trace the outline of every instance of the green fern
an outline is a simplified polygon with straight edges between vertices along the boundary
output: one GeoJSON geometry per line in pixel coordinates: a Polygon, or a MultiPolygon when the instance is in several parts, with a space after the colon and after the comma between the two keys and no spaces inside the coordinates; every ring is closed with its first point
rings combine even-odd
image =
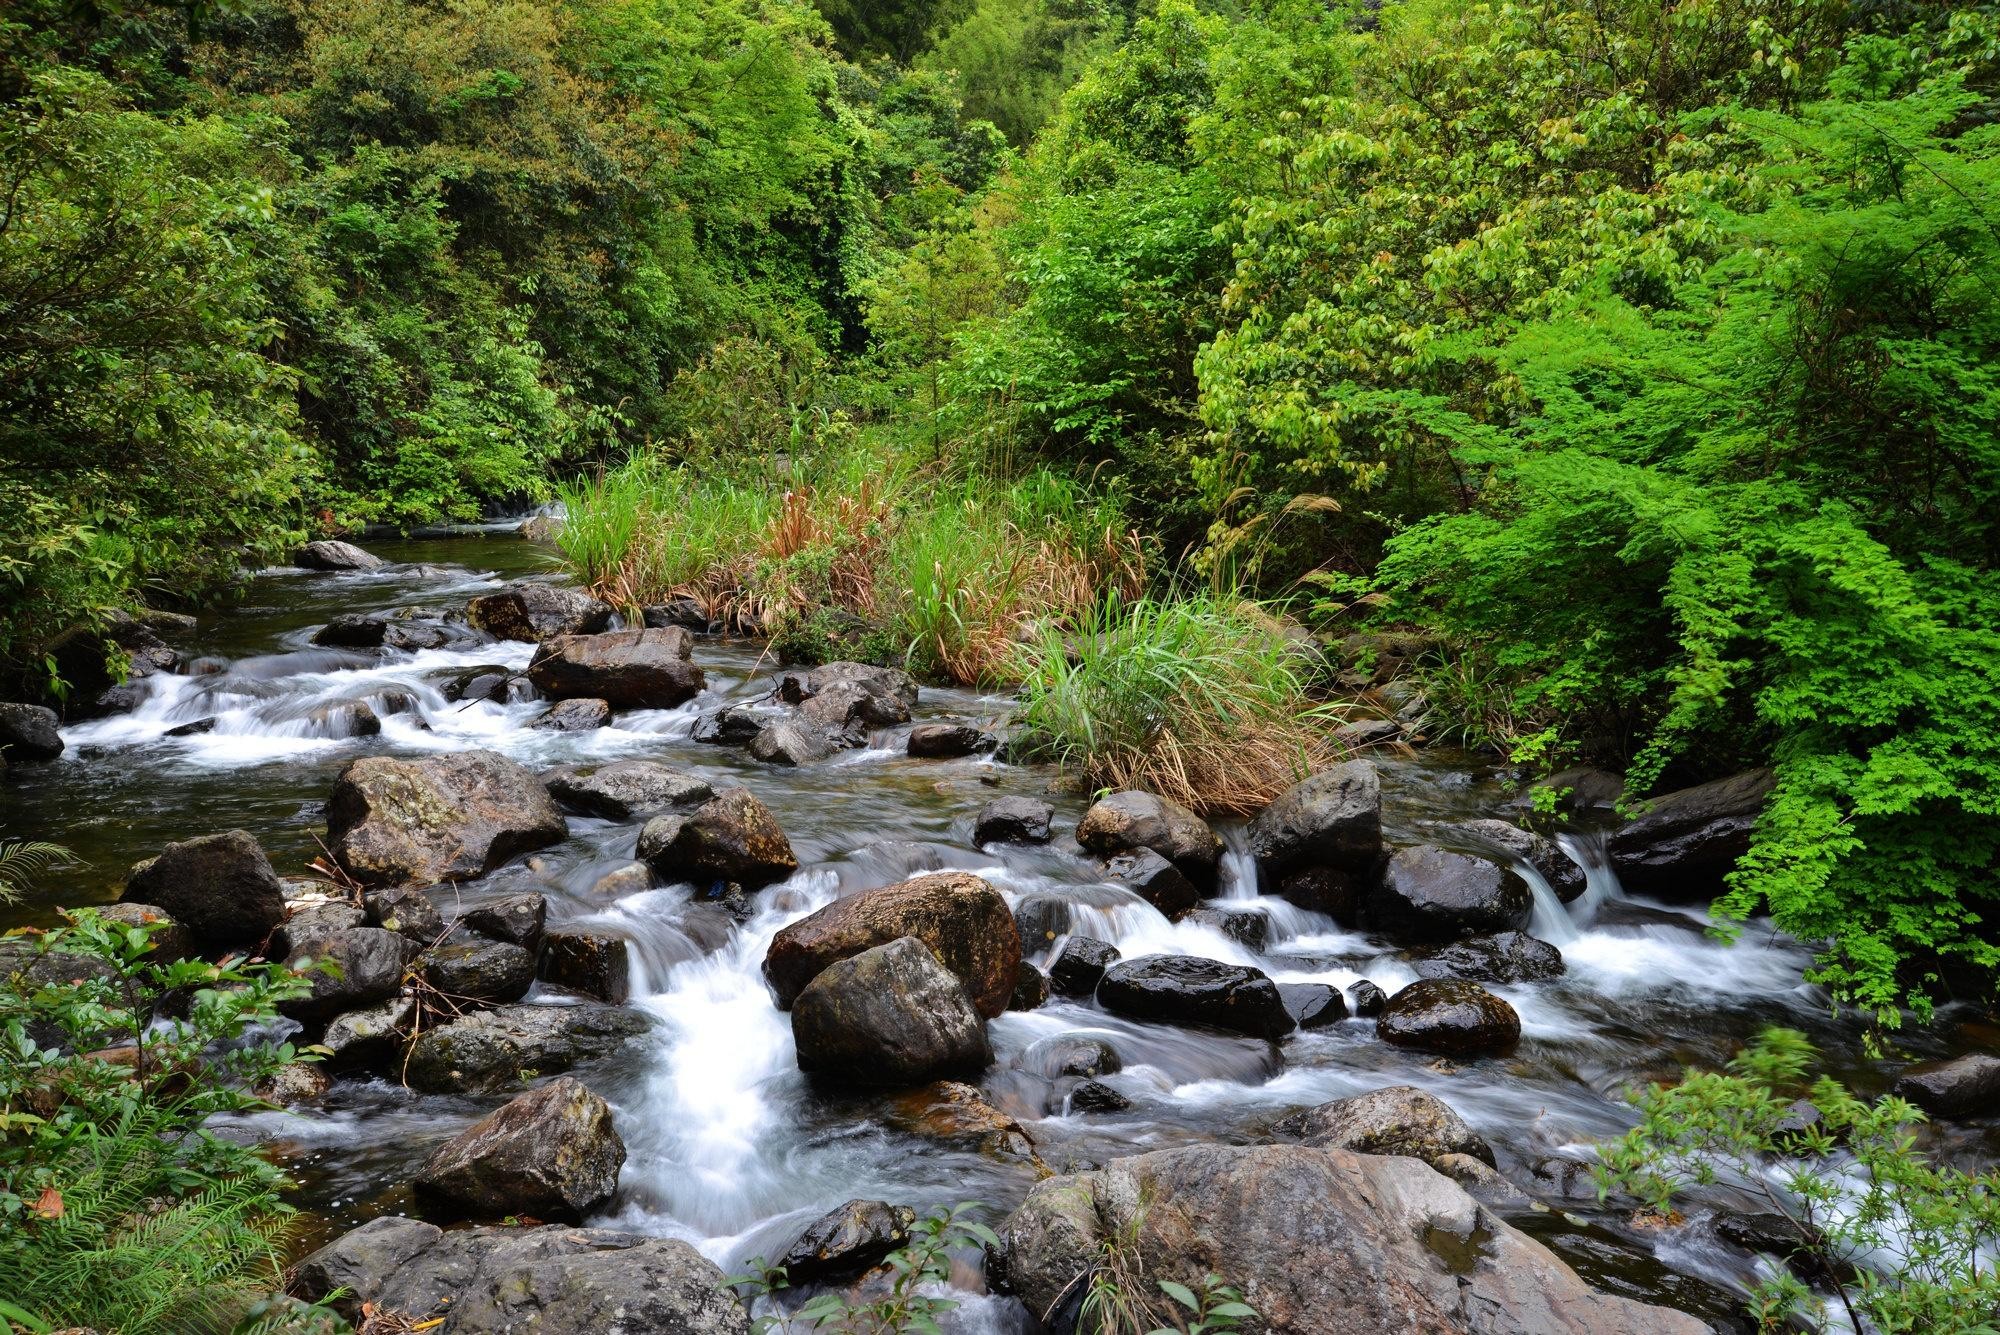
{"type": "Polygon", "coordinates": [[[69,849],[53,843],[34,841],[0,841],[0,904],[18,903],[21,892],[31,884],[34,878],[50,869],[71,864],[76,859],[69,849]]]}

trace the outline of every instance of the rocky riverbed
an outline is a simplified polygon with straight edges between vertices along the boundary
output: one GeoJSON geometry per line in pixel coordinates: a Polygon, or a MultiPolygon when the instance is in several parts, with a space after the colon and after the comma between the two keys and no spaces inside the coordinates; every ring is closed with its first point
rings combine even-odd
{"type": "Polygon", "coordinates": [[[1756,773],[1677,795],[1631,823],[1600,809],[1602,776],[1572,775],[1563,825],[1530,835],[1520,795],[1480,762],[1404,745],[1412,726],[1386,717],[1354,730],[1355,758],[1303,784],[1249,822],[1209,822],[1147,793],[1085,795],[1005,756],[1007,701],[853,664],[791,671],[670,604],[633,627],[551,577],[532,544],[493,532],[446,541],[322,545],[253,580],[241,608],[197,623],[129,627],[139,677],[89,693],[63,725],[15,707],[0,716],[5,835],[64,841],[87,860],[16,916],[46,922],[53,905],[123,901],[175,921],[176,949],[339,961],[289,1021],[333,1054],[224,1131],[265,1144],[303,1183],[302,1294],[348,1293],[453,1331],[748,1330],[719,1280],[756,1257],[787,1260],[800,1295],[860,1281],[932,1206],[983,1201],[1004,1245],[962,1257],[953,1329],[1024,1332],[1074,1321],[1075,1279],[1126,1238],[1147,1277],[1234,1282],[1272,1330],[1687,1331],[1744,1329],[1733,1295],[1760,1264],[1722,1198],[1670,1229],[1642,1228],[1589,1182],[1590,1145],[1630,1125],[1625,1089],[1725,1059],[1766,1023],[1805,1028],[1861,1090],[1901,1085],[1946,1120],[1927,1133],[1952,1152],[1990,1157],[2000,1063],[1976,1055],[1940,1071],[1906,1067],[1983,1047],[1986,1035],[1949,1012],[1890,1061],[1863,1059],[1856,1030],[1799,979],[1809,952],[1753,924],[1734,945],[1703,936],[1700,909],[1743,842],[1766,785],[1756,773]]]}

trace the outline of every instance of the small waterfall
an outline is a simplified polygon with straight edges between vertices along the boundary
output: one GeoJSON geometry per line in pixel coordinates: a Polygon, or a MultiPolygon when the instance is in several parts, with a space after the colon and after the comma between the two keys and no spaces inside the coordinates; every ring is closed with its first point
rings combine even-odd
{"type": "Polygon", "coordinates": [[[1540,871],[1530,863],[1524,860],[1514,864],[1513,868],[1529,886],[1533,899],[1529,930],[1532,935],[1559,947],[1567,946],[1578,938],[1579,932],[1567,906],[1563,903],[1540,871]]]}
{"type": "Polygon", "coordinates": [[[1587,924],[1594,919],[1599,909],[1605,902],[1626,897],[1609,860],[1603,833],[1563,832],[1556,837],[1563,852],[1585,870],[1586,890],[1569,908],[1574,921],[1587,924]]]}

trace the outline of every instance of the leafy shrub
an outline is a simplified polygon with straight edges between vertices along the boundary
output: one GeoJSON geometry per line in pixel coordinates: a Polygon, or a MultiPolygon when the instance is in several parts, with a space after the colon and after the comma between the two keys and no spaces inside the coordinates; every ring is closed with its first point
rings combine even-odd
{"type": "Polygon", "coordinates": [[[1769,1029],[1729,1063],[1727,1073],[1691,1072],[1675,1087],[1655,1085],[1636,1098],[1642,1120],[1634,1130],[1601,1150],[1600,1189],[1628,1191],[1662,1214],[1693,1190],[1726,1187],[1783,1219],[1792,1236],[1792,1250],[1753,1291],[1749,1308],[1764,1331],[1790,1330],[1802,1319],[1825,1329],[1835,1303],[1851,1329],[1883,1335],[1986,1335],[2000,1306],[2000,1278],[1990,1266],[1991,1250],[2000,1240],[2000,1177],[1989,1171],[1970,1174],[1933,1162],[1918,1150],[1913,1128],[1924,1116],[1902,1099],[1861,1100],[1829,1076],[1806,1082],[1814,1051],[1797,1031],[1769,1029]],[[1802,1096],[1818,1111],[1818,1121],[1800,1129],[1793,1106],[1802,1096]]]}
{"type": "Polygon", "coordinates": [[[305,993],[307,980],[276,966],[156,960],[152,926],[129,926],[80,909],[65,929],[0,939],[12,977],[0,989],[0,1265],[0,1295],[46,1327],[86,1326],[128,1334],[229,1331],[263,1295],[281,1287],[280,1260],[290,1214],[279,1172],[252,1149],[216,1137],[203,1124],[215,1113],[262,1106],[248,1087],[290,1062],[312,1058],[261,1034],[280,1001],[305,993]]]}
{"type": "MultiPolygon", "coordinates": [[[[753,1325],[759,1335],[797,1329],[833,1331],[840,1335],[887,1335],[907,1331],[941,1335],[939,1317],[959,1304],[934,1292],[948,1284],[953,1251],[1000,1246],[993,1231],[973,1217],[980,1207],[970,1203],[933,1211],[912,1228],[910,1242],[886,1256],[881,1264],[892,1273],[885,1291],[876,1296],[851,1299],[839,1292],[820,1293],[792,1312],[759,1315],[753,1325]]],[[[784,1267],[767,1266],[758,1257],[749,1272],[726,1280],[754,1311],[761,1301],[789,1287],[784,1267]]]]}

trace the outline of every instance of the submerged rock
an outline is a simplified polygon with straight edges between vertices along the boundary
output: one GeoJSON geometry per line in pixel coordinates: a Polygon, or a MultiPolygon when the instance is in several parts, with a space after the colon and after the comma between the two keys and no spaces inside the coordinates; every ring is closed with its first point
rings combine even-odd
{"type": "Polygon", "coordinates": [[[714,793],[709,782],[655,761],[628,758],[585,771],[564,767],[544,775],[544,782],[552,796],[564,806],[581,814],[615,820],[657,814],[677,807],[707,801],[714,793]]]}
{"type": "Polygon", "coordinates": [[[852,1279],[881,1262],[891,1252],[908,1244],[916,1213],[911,1209],[876,1200],[850,1200],[809,1224],[779,1261],[791,1286],[852,1279]]]}
{"type": "Polygon", "coordinates": [[[918,876],[899,883],[838,899],[815,913],[778,931],[762,965],[781,1008],[789,1006],[822,970],[834,962],[901,937],[917,937],[960,980],[981,1016],[992,1019],[1005,1011],[1018,978],[1021,950],[1016,924],[1003,896],[984,879],[960,871],[918,876]]]}
{"type": "Polygon", "coordinates": [[[673,708],[699,693],[706,681],[701,668],[690,661],[692,642],[686,630],[645,628],[583,635],[559,635],[540,644],[527,675],[537,688],[557,699],[583,697],[602,699],[614,708],[673,708]]]}
{"type": "Polygon", "coordinates": [[[344,869],[363,885],[422,885],[468,879],[490,872],[517,855],[560,842],[567,836],[567,824],[539,780],[521,765],[491,751],[473,751],[409,759],[366,757],[349,762],[338,775],[326,809],[330,848],[344,869]]]}
{"type": "Polygon", "coordinates": [[[745,788],[725,789],[691,813],[661,815],[649,821],[638,836],[637,855],[665,879],[695,882],[699,888],[714,882],[733,882],[752,890],[788,877],[799,865],[787,838],[768,809],[745,788]]]}
{"type": "Polygon", "coordinates": [[[55,759],[64,751],[65,745],[59,733],[59,719],[54,710],[39,705],[0,702],[0,763],[9,764],[43,762],[55,759]]]}
{"type": "Polygon", "coordinates": [[[1447,940],[1467,934],[1513,931],[1526,927],[1533,901],[1525,882],[1512,871],[1485,859],[1421,845],[1400,850],[1389,861],[1387,872],[1368,900],[1369,917],[1378,929],[1401,940],[1447,940]]]}
{"type": "Polygon", "coordinates": [[[872,1087],[904,1086],[956,1075],[976,1074],[991,1063],[992,1055],[982,1019],[959,981],[921,940],[906,936],[834,962],[818,973],[792,1004],[792,1027],[800,1070],[836,1083],[872,1087]]]}
{"type": "Polygon", "coordinates": [[[1092,805],[1077,826],[1076,839],[1087,850],[1107,857],[1148,848],[1168,860],[1198,884],[1212,884],[1223,847],[1220,840],[1201,817],[1181,804],[1145,791],[1126,791],[1111,794],[1092,805]]]}
{"type": "Polygon", "coordinates": [[[1052,1312],[1078,1275],[1090,1272],[1114,1243],[1147,1278],[1197,1285],[1210,1273],[1225,1275],[1258,1311],[1261,1329],[1319,1335],[1703,1335],[1707,1325],[1693,1317],[1594,1291],[1547,1249],[1507,1224],[1451,1181],[1418,1161],[1296,1145],[1194,1145],[1115,1160],[1104,1169],[1043,1181],[1004,1224],[991,1276],[1038,1315],[1052,1312]]]}
{"type": "Polygon", "coordinates": [[[1049,841],[1054,808],[1048,803],[1034,798],[1010,796],[997,799],[983,807],[975,818],[973,840],[975,844],[1003,842],[1037,844],[1049,841]]]}
{"type": "Polygon", "coordinates": [[[604,630],[609,624],[614,610],[607,604],[581,591],[542,583],[521,583],[499,592],[474,597],[467,603],[467,617],[471,625],[500,639],[536,644],[556,636],[593,634],[604,630]]]}
{"type": "Polygon", "coordinates": [[[134,867],[127,879],[122,900],[155,906],[185,926],[198,949],[219,949],[258,945],[284,921],[286,911],[282,886],[261,845],[246,831],[234,830],[167,845],[159,855],[134,867]]]}
{"type": "Polygon", "coordinates": [[[1413,1086],[1393,1086],[1330,1102],[1290,1115],[1278,1123],[1274,1130],[1316,1147],[1341,1149],[1363,1154],[1406,1156],[1434,1164],[1447,1155],[1468,1155],[1491,1167],[1495,1161],[1492,1149],[1443,1100],[1413,1086]]]}
{"type": "Polygon", "coordinates": [[[750,1335],[750,1319],[725,1284],[723,1272],[684,1241],[605,1229],[492,1227],[447,1231],[417,1220],[383,1215],[312,1253],[294,1268],[291,1292],[315,1302],[341,1293],[334,1306],[351,1320],[360,1321],[362,1307],[414,1321],[443,1317],[439,1335],[603,1335],[609,1332],[671,1332],[675,1335],[750,1335]]]}
{"type": "Polygon", "coordinates": [[[415,1181],[419,1192],[429,1201],[454,1213],[489,1218],[517,1216],[574,1222],[613,1197],[626,1152],[607,1103],[578,1081],[566,1076],[512,1100],[437,1149],[422,1166],[415,1181]]]}
{"type": "Polygon", "coordinates": [[[1392,996],[1378,1017],[1378,1035],[1392,1044],[1456,1056],[1476,1056],[1510,1051],[1520,1039],[1521,1023],[1511,1004],[1475,983],[1452,979],[1425,979],[1409,985],[1392,996]]]}
{"type": "Polygon", "coordinates": [[[650,1028],[642,1013],[614,1006],[587,1003],[564,1006],[513,1005],[468,1014],[422,1033],[411,1047],[406,1074],[410,1086],[424,1092],[492,1094],[520,1086],[525,1074],[547,1075],[566,1071],[586,1061],[607,1055],[650,1028]]]}
{"type": "Polygon", "coordinates": [[[1607,855],[1627,890],[1679,899],[1710,898],[1721,892],[1723,878],[1749,848],[1753,828],[1776,781],[1770,769],[1755,769],[1696,787],[1671,792],[1649,800],[1639,816],[1613,832],[1607,842],[1607,855]]]}
{"type": "Polygon", "coordinates": [[[305,569],[324,571],[373,570],[387,565],[385,561],[348,542],[336,540],[316,540],[306,543],[294,556],[294,564],[305,569]]]}
{"type": "Polygon", "coordinates": [[[1096,989],[1097,1000],[1108,1009],[1138,1019],[1182,1025],[1204,1025],[1262,1038],[1278,1038],[1295,1027],[1273,982],[1258,969],[1188,956],[1151,955],[1115,964],[1105,972],[1096,989]]]}

